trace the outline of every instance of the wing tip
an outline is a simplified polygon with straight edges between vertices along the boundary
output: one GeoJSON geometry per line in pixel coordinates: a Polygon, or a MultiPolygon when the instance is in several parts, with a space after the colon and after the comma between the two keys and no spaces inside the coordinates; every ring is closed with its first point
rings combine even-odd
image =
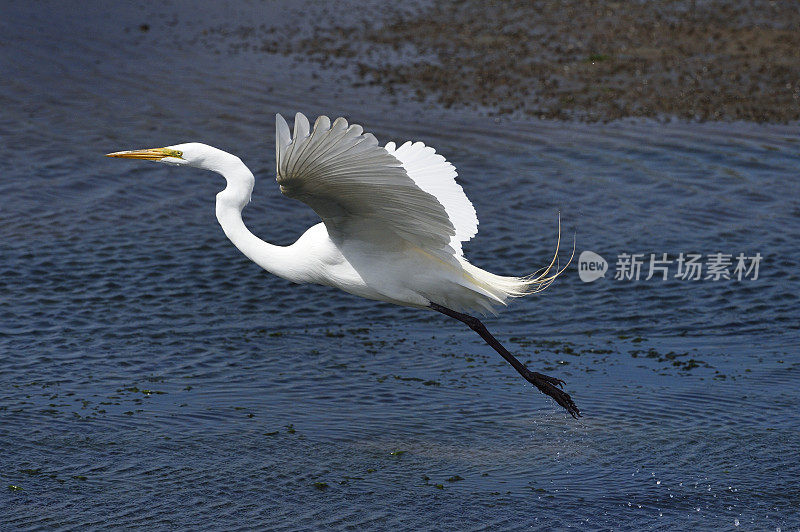
{"type": "Polygon", "coordinates": [[[280,113],[276,113],[276,141],[280,145],[287,145],[291,140],[291,135],[288,124],[280,113]]]}
{"type": "Polygon", "coordinates": [[[294,140],[301,139],[307,137],[309,133],[310,129],[310,124],[308,118],[303,114],[299,112],[295,113],[294,127],[294,140]]]}

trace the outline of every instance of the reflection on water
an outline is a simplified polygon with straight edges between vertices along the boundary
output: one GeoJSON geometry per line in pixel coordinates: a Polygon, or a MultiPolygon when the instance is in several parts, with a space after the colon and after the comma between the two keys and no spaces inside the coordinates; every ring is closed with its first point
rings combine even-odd
{"type": "MultiPolygon", "coordinates": [[[[0,103],[2,213],[0,217],[0,436],[3,521],[13,527],[103,525],[247,528],[259,523],[285,528],[354,527],[606,527],[797,527],[798,343],[798,138],[795,127],[736,124],[572,124],[488,119],[465,111],[444,111],[415,104],[387,105],[376,88],[329,87],[301,63],[253,52],[224,57],[192,43],[208,21],[265,16],[261,4],[212,4],[203,13],[179,3],[164,9],[131,5],[110,16],[99,5],[80,14],[53,3],[31,12],[20,6],[6,9],[0,27],[0,103]],[[279,195],[274,182],[273,115],[298,111],[349,116],[385,141],[417,138],[430,143],[454,163],[481,219],[480,233],[465,249],[474,263],[498,273],[524,274],[546,263],[554,243],[557,211],[577,233],[578,251],[589,249],[608,259],[622,253],[760,253],[764,257],[758,281],[581,281],[574,267],[544,294],[520,301],[487,325],[532,367],[562,376],[586,416],[577,423],[525,383],[473,333],[440,316],[359,299],[321,287],[297,287],[263,273],[229,245],[214,219],[213,198],[224,182],[210,173],[104,159],[113,150],[199,140],[239,154],[259,179],[245,220],[261,238],[286,245],[316,220],[312,211],[279,195]]],[[[296,12],[269,12],[274,24],[296,12]]]]}

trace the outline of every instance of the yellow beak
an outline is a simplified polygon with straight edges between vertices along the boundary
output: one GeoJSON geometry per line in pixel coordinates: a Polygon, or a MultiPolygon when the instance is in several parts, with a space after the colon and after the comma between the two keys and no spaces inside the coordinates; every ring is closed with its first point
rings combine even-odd
{"type": "Polygon", "coordinates": [[[152,149],[147,149],[124,151],[115,152],[106,154],[107,157],[122,158],[140,159],[158,161],[164,158],[169,157],[181,158],[182,154],[180,151],[166,148],[150,148],[152,149]]]}

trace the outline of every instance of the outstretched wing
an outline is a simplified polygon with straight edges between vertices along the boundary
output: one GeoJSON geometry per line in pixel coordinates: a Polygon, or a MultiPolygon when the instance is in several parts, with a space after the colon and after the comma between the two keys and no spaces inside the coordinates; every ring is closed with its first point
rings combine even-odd
{"type": "Polygon", "coordinates": [[[458,254],[462,254],[461,243],[470,240],[478,232],[478,219],[474,208],[461,187],[455,180],[457,173],[455,167],[433,149],[420,142],[412,142],[408,141],[397,149],[394,142],[387,143],[385,149],[402,163],[403,167],[408,174],[421,189],[435,196],[445,209],[450,220],[454,225],[455,233],[451,238],[450,245],[458,254]]]}
{"type": "Polygon", "coordinates": [[[281,115],[276,115],[276,144],[277,180],[283,194],[306,203],[320,216],[330,232],[346,232],[348,224],[365,222],[389,230],[399,237],[417,246],[433,252],[446,251],[452,254],[455,250],[450,248],[451,241],[458,233],[445,207],[433,194],[423,188],[411,177],[400,160],[378,145],[377,139],[357,125],[349,126],[345,118],[337,118],[332,125],[327,116],[318,117],[312,130],[306,117],[299,113],[295,116],[294,135],[290,134],[288,125],[281,115]]]}

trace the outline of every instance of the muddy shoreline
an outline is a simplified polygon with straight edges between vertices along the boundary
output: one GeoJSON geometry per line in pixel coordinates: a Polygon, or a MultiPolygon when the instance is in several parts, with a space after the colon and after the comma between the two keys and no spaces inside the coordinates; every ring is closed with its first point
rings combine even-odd
{"type": "Polygon", "coordinates": [[[784,123],[800,120],[800,10],[795,2],[606,2],[594,1],[532,2],[513,0],[488,4],[474,0],[442,0],[403,13],[387,7],[379,18],[372,12],[345,25],[328,25],[325,20],[315,21],[311,33],[299,38],[293,28],[260,26],[223,32],[257,40],[260,51],[283,54],[333,67],[320,74],[356,85],[379,85],[388,96],[434,101],[446,107],[458,106],[483,110],[493,115],[518,114],[541,118],[604,121],[627,117],[677,118],[687,120],[737,120],[784,123]]]}

